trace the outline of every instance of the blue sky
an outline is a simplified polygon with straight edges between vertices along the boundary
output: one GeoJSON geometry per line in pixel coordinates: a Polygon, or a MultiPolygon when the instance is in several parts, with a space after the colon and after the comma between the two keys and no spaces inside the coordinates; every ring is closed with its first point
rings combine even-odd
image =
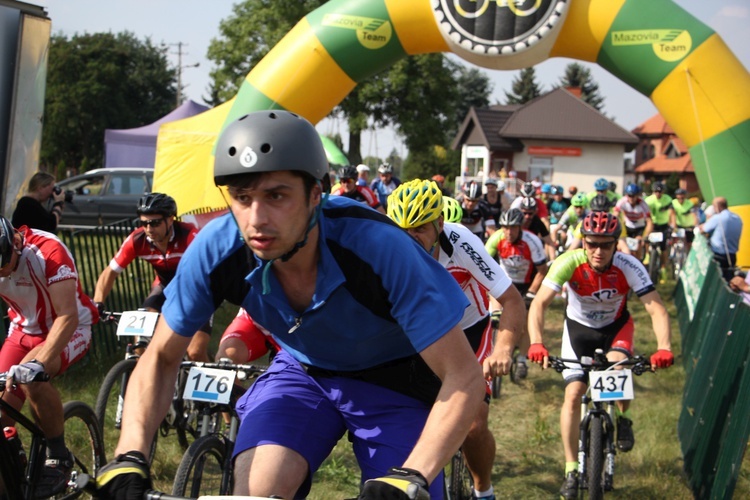
{"type": "MultiPolygon", "coordinates": [[[[200,103],[210,81],[209,74],[211,63],[205,57],[210,40],[218,36],[220,21],[231,15],[234,0],[24,0],[45,7],[52,21],[53,32],[69,36],[78,33],[131,31],[141,38],[150,37],[154,44],[169,44],[171,62],[177,66],[177,43],[183,43],[182,65],[187,66],[199,63],[198,67],[183,68],[182,77],[186,96],[200,103]]],[[[675,0],[683,8],[718,32],[746,68],[750,68],[750,3],[746,0],[675,0]]],[[[596,65],[585,63],[589,67],[605,98],[604,112],[626,129],[631,129],[654,114],[656,110],[649,100],[596,65]]],[[[374,133],[366,132],[362,138],[362,155],[386,156],[393,148],[405,153],[396,134],[387,129],[374,133]]],[[[547,60],[536,67],[539,83],[547,89],[559,79],[570,59],[547,60]]],[[[509,91],[517,71],[502,71],[482,70],[487,72],[494,86],[492,101],[504,102],[504,91],[509,91]]],[[[319,131],[326,133],[340,133],[345,137],[346,123],[325,119],[318,126],[319,131]]]]}

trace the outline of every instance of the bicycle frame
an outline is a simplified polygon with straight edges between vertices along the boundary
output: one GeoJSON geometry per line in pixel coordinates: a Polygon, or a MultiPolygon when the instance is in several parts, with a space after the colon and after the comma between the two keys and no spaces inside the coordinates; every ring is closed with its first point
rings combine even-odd
{"type": "Polygon", "coordinates": [[[3,481],[7,498],[33,498],[38,480],[45,457],[46,441],[42,430],[32,421],[0,398],[0,416],[6,414],[15,421],[16,425],[20,425],[32,434],[32,439],[27,452],[28,462],[19,483],[17,472],[22,467],[10,444],[4,438],[0,439],[0,475],[3,481]]]}

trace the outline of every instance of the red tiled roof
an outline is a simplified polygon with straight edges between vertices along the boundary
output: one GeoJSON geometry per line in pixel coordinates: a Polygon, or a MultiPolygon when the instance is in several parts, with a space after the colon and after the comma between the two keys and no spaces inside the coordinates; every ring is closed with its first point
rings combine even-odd
{"type": "Polygon", "coordinates": [[[678,158],[669,158],[662,156],[655,157],[647,161],[636,167],[635,172],[638,173],[680,173],[693,172],[695,171],[691,160],[690,155],[685,155],[678,158]]]}
{"type": "Polygon", "coordinates": [[[669,135],[675,135],[674,131],[666,122],[660,114],[656,114],[633,129],[632,133],[636,135],[654,135],[658,136],[666,134],[669,135]]]}

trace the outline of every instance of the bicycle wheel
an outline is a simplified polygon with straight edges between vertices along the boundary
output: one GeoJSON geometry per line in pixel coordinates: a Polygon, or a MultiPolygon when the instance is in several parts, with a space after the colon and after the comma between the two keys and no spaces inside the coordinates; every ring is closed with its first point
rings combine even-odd
{"type": "Polygon", "coordinates": [[[604,459],[603,436],[603,421],[601,415],[592,415],[589,426],[589,445],[587,465],[587,471],[589,499],[598,500],[603,497],[603,471],[604,459]]]}
{"type": "Polygon", "coordinates": [[[492,378],[491,385],[491,395],[493,399],[499,399],[501,394],[502,381],[502,377],[498,376],[492,378]]]}
{"type": "MultiPolygon", "coordinates": [[[[120,426],[125,393],[130,376],[136,364],[137,359],[125,359],[115,364],[106,375],[98,393],[94,411],[102,433],[105,439],[107,454],[113,454],[120,436],[120,426]]],[[[149,456],[150,463],[155,455],[157,434],[155,435],[149,456]]]]}
{"type": "MultiPolygon", "coordinates": [[[[231,479],[226,492],[221,486],[225,460],[225,445],[221,438],[215,435],[206,435],[196,440],[190,445],[185,453],[177,470],[173,487],[172,494],[178,496],[184,496],[196,498],[202,495],[226,495],[231,494],[231,479]]],[[[231,475],[231,470],[225,472],[231,475]]]]}
{"type": "Polygon", "coordinates": [[[461,451],[456,452],[452,458],[447,471],[445,471],[446,493],[447,500],[471,500],[473,485],[472,479],[461,451]]]}
{"type": "MultiPolygon", "coordinates": [[[[84,474],[88,476],[89,483],[94,481],[99,469],[107,463],[102,433],[93,410],[86,404],[80,401],[72,401],[64,404],[64,428],[66,445],[75,458],[75,464],[71,478],[71,484],[81,480],[84,474]]],[[[77,487],[71,486],[65,494],[69,494],[77,487]]]]}

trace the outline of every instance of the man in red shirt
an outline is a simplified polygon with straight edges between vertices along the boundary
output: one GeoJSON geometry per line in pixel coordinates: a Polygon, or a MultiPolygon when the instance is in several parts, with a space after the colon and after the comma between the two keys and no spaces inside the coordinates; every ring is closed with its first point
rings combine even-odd
{"type": "MultiPolygon", "coordinates": [[[[19,410],[28,398],[32,414],[44,432],[47,448],[47,455],[43,471],[36,483],[36,493],[39,498],[51,497],[65,488],[73,465],[73,458],[65,445],[63,407],[60,395],[53,385],[41,380],[59,375],[85,355],[91,343],[91,325],[99,321],[96,308],[89,297],[83,294],[72,255],[66,246],[53,234],[23,226],[17,232],[6,218],[0,217],[0,297],[8,306],[10,325],[7,337],[0,351],[0,372],[8,372],[6,391],[1,395],[4,401],[19,410]]],[[[11,426],[15,423],[6,415],[2,415],[0,426],[11,426]]]]}
{"type": "Polygon", "coordinates": [[[358,177],[357,169],[351,165],[340,169],[339,176],[340,187],[333,192],[332,195],[343,196],[361,202],[382,213],[386,213],[374,192],[366,186],[355,184],[358,177]]]}
{"type": "MultiPolygon", "coordinates": [[[[122,244],[118,252],[99,276],[94,293],[94,301],[101,312],[104,308],[103,304],[112,289],[117,276],[136,258],[145,259],[153,268],[157,275],[149,295],[144,301],[142,307],[150,311],[160,312],[165,299],[164,289],[174,276],[179,262],[187,247],[192,242],[198,230],[192,225],[174,220],[177,212],[176,203],[172,197],[161,193],[152,193],[142,197],[137,208],[140,227],[131,233],[122,244]]],[[[203,325],[194,337],[187,351],[188,357],[195,361],[209,361],[207,350],[211,329],[210,322],[203,325]]]]}

